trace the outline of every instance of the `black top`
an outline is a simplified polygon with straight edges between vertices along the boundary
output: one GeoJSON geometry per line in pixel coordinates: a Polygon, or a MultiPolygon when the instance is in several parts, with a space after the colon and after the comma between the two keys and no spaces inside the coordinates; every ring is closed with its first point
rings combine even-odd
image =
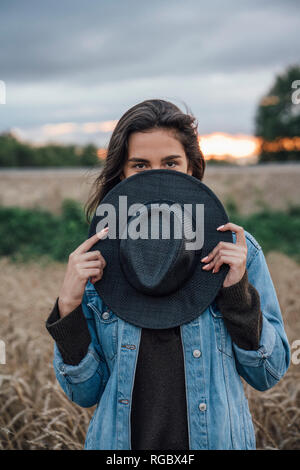
{"type": "Polygon", "coordinates": [[[189,450],[186,395],[185,388],[185,381],[184,362],[180,331],[180,326],[162,330],[142,328],[140,345],[134,384],[131,414],[131,444],[133,450],[189,450]]]}
{"type": "MultiPolygon", "coordinates": [[[[162,330],[142,328],[142,332],[136,369],[132,399],[131,416],[131,438],[132,450],[188,450],[188,429],[187,406],[185,388],[184,361],[180,330],[180,326],[162,330]]],[[[257,291],[248,281],[247,270],[242,279],[237,283],[227,288],[221,288],[217,298],[218,306],[223,315],[226,326],[234,342],[243,349],[254,350],[258,349],[262,326],[262,315],[260,307],[260,299],[257,291]]],[[[81,305],[61,320],[58,309],[58,298],[45,326],[56,342],[65,364],[77,365],[86,354],[91,338],[81,305]]]]}

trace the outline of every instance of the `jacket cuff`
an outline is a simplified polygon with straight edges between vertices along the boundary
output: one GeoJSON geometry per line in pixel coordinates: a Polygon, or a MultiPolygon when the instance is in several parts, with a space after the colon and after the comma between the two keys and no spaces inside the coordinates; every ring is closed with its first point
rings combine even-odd
{"type": "Polygon", "coordinates": [[[46,322],[46,328],[56,343],[65,364],[76,365],[86,356],[89,346],[91,342],[91,338],[86,319],[83,313],[81,304],[66,316],[61,319],[58,306],[58,298],[57,298],[54,306],[46,322]]]}
{"type": "Polygon", "coordinates": [[[216,299],[218,304],[219,309],[223,315],[225,324],[235,344],[240,348],[247,350],[258,350],[262,328],[262,314],[260,306],[260,299],[259,294],[253,285],[249,283],[247,269],[239,282],[231,286],[221,288],[216,299]]]}

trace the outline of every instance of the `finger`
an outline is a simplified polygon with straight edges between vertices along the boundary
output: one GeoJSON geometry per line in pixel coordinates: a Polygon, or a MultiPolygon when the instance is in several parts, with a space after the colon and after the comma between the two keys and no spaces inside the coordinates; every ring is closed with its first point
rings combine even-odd
{"type": "Polygon", "coordinates": [[[96,260],[98,261],[90,261],[85,263],[81,263],[77,266],[81,269],[85,269],[94,268],[104,269],[104,265],[102,261],[100,260],[96,260]]]}
{"type": "Polygon", "coordinates": [[[243,227],[233,223],[229,222],[225,224],[218,227],[217,230],[219,231],[223,231],[230,230],[236,233],[236,243],[237,245],[246,246],[246,239],[243,227]]]}
{"type": "Polygon", "coordinates": [[[78,258],[80,262],[91,260],[100,259],[101,257],[101,252],[98,250],[92,250],[94,251],[85,252],[87,253],[82,253],[78,258]]]}
{"type": "Polygon", "coordinates": [[[231,250],[223,250],[222,248],[222,252],[217,253],[211,261],[203,266],[202,269],[206,269],[208,270],[214,267],[218,259],[223,255],[231,257],[233,259],[238,259],[240,258],[240,254],[239,252],[235,252],[231,250]]]}
{"type": "Polygon", "coordinates": [[[102,263],[104,267],[105,267],[107,263],[103,256],[99,250],[94,250],[96,251],[91,251],[80,255],[79,260],[80,263],[92,260],[101,260],[102,263]]]}
{"type": "Polygon", "coordinates": [[[102,276],[103,278],[103,271],[104,270],[100,271],[98,275],[94,276],[92,276],[89,278],[90,280],[93,284],[98,281],[101,280],[102,276]]]}
{"type": "Polygon", "coordinates": [[[219,251],[221,249],[228,249],[233,250],[237,249],[236,244],[235,244],[228,242],[220,241],[216,246],[207,256],[201,259],[202,262],[206,262],[206,263],[212,260],[216,255],[219,251]]]}
{"type": "Polygon", "coordinates": [[[240,254],[236,253],[235,254],[231,253],[221,253],[214,261],[214,265],[213,272],[218,272],[220,267],[223,263],[229,264],[231,267],[235,265],[238,266],[241,264],[241,259],[240,254]]]}
{"type": "Polygon", "coordinates": [[[90,282],[93,284],[94,284],[98,281],[101,280],[102,276],[102,274],[98,276],[93,276],[89,278],[90,282]]]}
{"type": "Polygon", "coordinates": [[[85,279],[88,279],[90,277],[96,276],[96,277],[103,274],[103,270],[99,268],[83,268],[82,270],[81,268],[81,273],[85,279]]]}
{"type": "Polygon", "coordinates": [[[230,256],[223,256],[225,255],[221,256],[220,257],[216,262],[214,268],[212,272],[214,273],[218,272],[220,268],[223,264],[227,264],[232,265],[233,260],[232,259],[230,256]]]}
{"type": "Polygon", "coordinates": [[[86,240],[80,245],[75,249],[73,253],[78,254],[84,253],[85,252],[89,250],[96,242],[105,237],[108,231],[108,227],[105,228],[99,232],[98,232],[91,237],[86,240]]]}

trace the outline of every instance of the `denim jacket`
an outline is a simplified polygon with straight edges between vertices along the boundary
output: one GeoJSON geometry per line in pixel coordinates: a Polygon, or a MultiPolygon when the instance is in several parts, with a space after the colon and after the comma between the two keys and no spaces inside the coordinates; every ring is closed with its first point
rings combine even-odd
{"type": "MultiPolygon", "coordinates": [[[[284,328],[280,307],[262,249],[254,237],[245,230],[248,251],[246,267],[249,281],[259,292],[263,321],[259,350],[245,350],[240,348],[232,341],[215,300],[197,319],[180,326],[184,359],[189,439],[189,450],[212,449],[256,449],[254,429],[241,377],[254,388],[260,391],[264,391],[274,386],[283,376],[287,370],[290,362],[290,348],[284,328]]],[[[84,449],[117,450],[131,450],[131,431],[130,416],[133,387],[142,328],[133,325],[116,316],[103,302],[92,283],[88,282],[82,300],[82,308],[87,321],[92,340],[85,356],[77,366],[65,364],[55,342],[54,345],[54,369],[58,381],[70,400],[83,407],[90,407],[97,405],[87,431],[84,449]]],[[[233,242],[237,241],[233,232],[233,242]]]]}

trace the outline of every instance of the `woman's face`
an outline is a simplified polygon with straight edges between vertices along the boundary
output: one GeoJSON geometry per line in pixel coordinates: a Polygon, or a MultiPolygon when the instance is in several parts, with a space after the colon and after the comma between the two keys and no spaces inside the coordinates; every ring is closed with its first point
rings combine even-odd
{"type": "Polygon", "coordinates": [[[174,136],[171,131],[160,129],[156,129],[145,132],[135,132],[130,135],[128,142],[128,158],[123,169],[123,178],[126,178],[136,173],[147,170],[156,169],[173,169],[191,175],[192,172],[188,164],[189,163],[182,145],[174,136]]]}

